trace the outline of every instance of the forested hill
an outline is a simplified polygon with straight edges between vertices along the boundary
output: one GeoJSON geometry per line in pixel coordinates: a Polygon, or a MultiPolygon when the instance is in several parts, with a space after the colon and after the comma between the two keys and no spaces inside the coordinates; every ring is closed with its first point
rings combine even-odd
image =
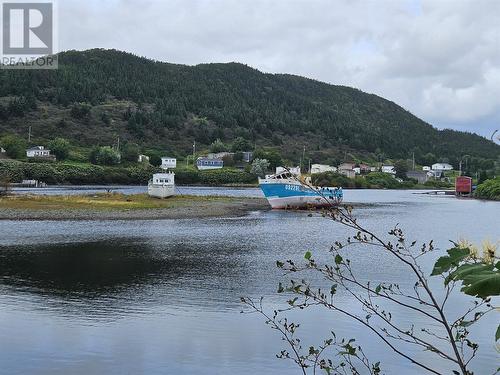
{"type": "Polygon", "coordinates": [[[41,141],[62,135],[78,145],[111,144],[119,135],[122,141],[133,141],[145,147],[162,149],[179,154],[190,152],[193,139],[203,148],[218,138],[227,142],[240,135],[260,147],[275,147],[292,160],[300,155],[305,144],[309,156],[312,160],[339,158],[349,153],[377,158],[385,157],[406,158],[414,152],[417,159],[424,159],[428,153],[453,161],[466,154],[483,158],[496,159],[500,152],[500,147],[477,135],[453,131],[439,131],[394,103],[377,96],[348,87],[331,85],[296,76],[279,74],[265,74],[244,65],[236,63],[187,66],[157,62],[119,51],[95,49],[81,52],[70,51],[59,54],[59,70],[0,70],[0,133],[13,132],[23,135],[31,124],[35,138],[41,141]]]}

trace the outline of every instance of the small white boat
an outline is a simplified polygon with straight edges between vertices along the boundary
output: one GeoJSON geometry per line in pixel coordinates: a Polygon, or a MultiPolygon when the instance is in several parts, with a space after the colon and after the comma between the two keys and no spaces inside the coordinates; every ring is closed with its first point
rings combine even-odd
{"type": "Polygon", "coordinates": [[[174,182],[175,174],[172,172],[168,172],[166,173],[161,173],[153,174],[152,178],[148,184],[148,195],[152,197],[161,198],[165,198],[170,197],[175,195],[175,180],[174,182]]]}

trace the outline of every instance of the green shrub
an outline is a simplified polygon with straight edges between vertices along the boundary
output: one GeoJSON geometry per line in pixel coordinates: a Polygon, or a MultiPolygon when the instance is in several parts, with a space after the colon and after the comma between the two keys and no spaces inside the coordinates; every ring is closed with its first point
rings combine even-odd
{"type": "Polygon", "coordinates": [[[482,199],[500,200],[500,177],[495,177],[497,178],[487,180],[479,185],[478,186],[475,192],[475,196],[482,199]]]}
{"type": "Polygon", "coordinates": [[[311,178],[312,184],[316,186],[333,186],[346,188],[350,188],[355,187],[355,183],[354,179],[351,179],[343,175],[337,173],[331,172],[325,172],[323,173],[313,174],[311,178]]]}
{"type": "Polygon", "coordinates": [[[398,182],[391,174],[379,172],[372,172],[365,176],[367,182],[373,187],[392,189],[399,188],[403,186],[398,182]]]}

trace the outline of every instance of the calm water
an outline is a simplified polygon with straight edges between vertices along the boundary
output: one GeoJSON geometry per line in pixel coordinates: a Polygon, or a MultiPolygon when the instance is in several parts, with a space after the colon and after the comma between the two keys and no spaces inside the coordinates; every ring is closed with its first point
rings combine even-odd
{"type": "MultiPolygon", "coordinates": [[[[264,297],[268,308],[284,305],[287,296],[274,293],[282,276],[275,268],[276,259],[301,259],[306,250],[312,250],[318,260],[328,260],[328,249],[333,240],[344,238],[350,232],[338,225],[318,216],[308,217],[304,212],[256,212],[244,218],[191,220],[70,222],[26,222],[0,221],[0,373],[7,374],[287,374],[298,373],[293,365],[273,357],[283,346],[278,335],[266,326],[259,316],[240,313],[239,296],[264,297]]],[[[381,233],[398,222],[415,239],[434,239],[443,252],[449,240],[464,237],[477,242],[486,238],[499,240],[500,203],[420,195],[405,191],[357,191],[346,191],[348,201],[376,203],[356,211],[360,221],[381,233]]],[[[302,335],[305,345],[319,343],[332,330],[349,337],[356,337],[371,357],[381,361],[386,373],[420,374],[419,370],[387,352],[380,342],[341,316],[317,309],[301,312],[296,318],[303,322],[302,335]]],[[[352,249],[350,255],[360,276],[366,280],[397,281],[404,287],[413,283],[406,269],[392,259],[372,249],[352,249]]],[[[493,332],[499,314],[490,316],[473,329],[475,339],[482,345],[474,367],[479,374],[492,373],[500,359],[494,348],[493,332]]],[[[393,315],[400,321],[419,324],[418,317],[396,309],[393,315]]],[[[450,302],[450,313],[463,308],[468,299],[459,295],[450,302]]],[[[350,296],[340,293],[336,302],[347,307],[354,306],[350,296]]],[[[240,194],[259,194],[254,190],[234,189],[240,194]]],[[[429,270],[434,259],[426,259],[423,266],[429,270]]],[[[308,274],[319,286],[323,282],[308,274]]]]}

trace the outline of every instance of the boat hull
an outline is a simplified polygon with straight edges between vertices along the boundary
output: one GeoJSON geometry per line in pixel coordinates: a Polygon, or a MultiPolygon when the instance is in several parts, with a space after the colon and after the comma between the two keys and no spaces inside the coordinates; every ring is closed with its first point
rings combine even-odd
{"type": "Polygon", "coordinates": [[[312,207],[316,208],[327,207],[338,204],[341,200],[341,193],[335,194],[329,190],[315,190],[297,183],[261,183],[260,187],[269,203],[273,209],[281,209],[308,208],[312,207]]]}
{"type": "Polygon", "coordinates": [[[148,195],[152,197],[159,198],[167,198],[175,195],[175,185],[157,185],[149,184],[148,187],[148,195]]]}

